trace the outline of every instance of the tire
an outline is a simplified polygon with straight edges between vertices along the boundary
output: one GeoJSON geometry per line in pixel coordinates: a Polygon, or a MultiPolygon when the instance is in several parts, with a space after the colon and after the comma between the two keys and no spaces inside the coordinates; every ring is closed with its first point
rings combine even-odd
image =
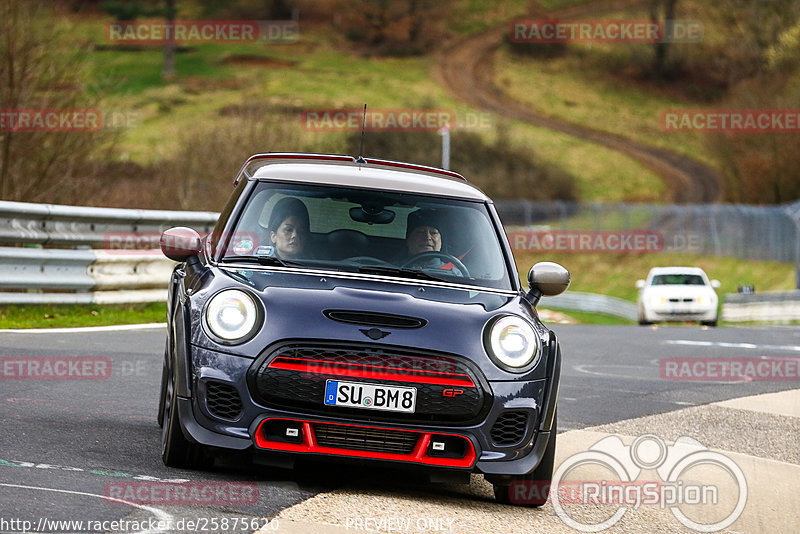
{"type": "Polygon", "coordinates": [[[527,475],[513,476],[508,484],[493,484],[495,498],[498,503],[511,505],[537,508],[542,506],[547,502],[553,472],[557,437],[557,413],[551,429],[551,434],[542,460],[534,471],[527,475]],[[527,496],[521,500],[511,498],[512,493],[518,484],[523,484],[527,491],[527,496]]]}
{"type": "Polygon", "coordinates": [[[167,386],[168,373],[166,361],[166,354],[165,357],[165,361],[162,367],[161,385],[160,392],[158,409],[157,416],[157,420],[159,427],[163,427],[164,423],[164,414],[166,402],[167,386]]]}
{"type": "Polygon", "coordinates": [[[718,321],[716,320],[712,320],[714,321],[703,321],[702,320],[701,325],[712,327],[716,327],[718,325],[718,321]]]}
{"type": "Polygon", "coordinates": [[[185,437],[181,428],[179,413],[177,409],[177,391],[174,385],[174,373],[164,372],[167,377],[164,394],[164,402],[159,410],[163,415],[161,436],[162,462],[169,467],[195,469],[201,469],[208,466],[212,463],[206,453],[205,447],[191,442],[185,437]]]}

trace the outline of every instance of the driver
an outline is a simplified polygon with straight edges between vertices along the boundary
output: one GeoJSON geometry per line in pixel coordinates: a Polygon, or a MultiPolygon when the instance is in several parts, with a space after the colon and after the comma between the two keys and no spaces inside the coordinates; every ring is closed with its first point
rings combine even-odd
{"type": "Polygon", "coordinates": [[[413,262],[413,265],[425,268],[452,270],[454,265],[446,261],[440,256],[435,256],[424,258],[414,261],[415,257],[421,254],[441,252],[443,244],[443,235],[440,229],[441,225],[440,218],[434,209],[420,209],[408,215],[406,230],[406,246],[407,250],[406,265],[413,262]]]}
{"type": "Polygon", "coordinates": [[[409,258],[422,253],[427,252],[441,251],[442,245],[442,235],[438,227],[438,223],[432,210],[419,210],[409,214],[407,223],[406,234],[406,244],[409,258]]]}

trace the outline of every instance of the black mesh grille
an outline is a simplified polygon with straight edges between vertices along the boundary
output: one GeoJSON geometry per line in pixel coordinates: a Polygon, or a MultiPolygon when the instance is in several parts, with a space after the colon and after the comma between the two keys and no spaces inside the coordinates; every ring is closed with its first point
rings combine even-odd
{"type": "Polygon", "coordinates": [[[220,418],[234,420],[238,418],[242,410],[242,403],[237,389],[232,385],[214,381],[208,381],[206,384],[206,404],[210,413],[220,418]]]}
{"type": "Polygon", "coordinates": [[[357,427],[319,423],[315,423],[313,427],[319,446],[332,447],[354,450],[400,454],[407,455],[412,453],[419,437],[416,433],[382,429],[357,427]]]}
{"type": "Polygon", "coordinates": [[[327,379],[333,379],[417,388],[415,413],[380,411],[380,418],[410,422],[449,424],[476,422],[488,409],[490,399],[481,385],[477,373],[458,360],[450,357],[416,354],[387,347],[324,345],[311,346],[290,344],[279,348],[268,358],[256,363],[250,373],[250,392],[257,401],[265,405],[327,415],[339,415],[356,418],[373,419],[377,416],[373,410],[323,405],[327,379]],[[279,360],[296,362],[311,361],[323,366],[327,363],[345,365],[349,368],[365,372],[362,376],[343,378],[332,372],[309,373],[304,371],[270,367],[270,362],[279,360]],[[432,375],[470,380],[475,387],[447,384],[435,384],[373,377],[369,372],[388,368],[409,375],[432,375]],[[458,390],[457,394],[452,393],[453,389],[458,390]]]}
{"type": "Polygon", "coordinates": [[[519,443],[525,436],[528,418],[528,413],[519,411],[507,411],[500,415],[493,426],[491,432],[491,436],[494,443],[498,445],[513,445],[519,443]]]}

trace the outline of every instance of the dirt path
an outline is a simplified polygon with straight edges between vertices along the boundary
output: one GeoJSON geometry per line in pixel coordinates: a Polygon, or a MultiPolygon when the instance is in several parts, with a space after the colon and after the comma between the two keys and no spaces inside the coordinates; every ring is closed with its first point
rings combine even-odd
{"type": "MultiPolygon", "coordinates": [[[[703,203],[718,201],[721,195],[720,181],[714,169],[702,163],[662,148],[655,147],[611,133],[559,119],[530,108],[505,94],[494,82],[494,55],[508,29],[508,23],[502,23],[480,34],[462,38],[445,46],[439,53],[434,64],[434,75],[459,99],[473,106],[511,118],[564,133],[620,152],[639,162],[662,178],[671,194],[671,201],[683,203],[703,203]]],[[[545,11],[538,6],[538,2],[532,2],[530,17],[562,18],[589,17],[639,3],[634,0],[601,0],[552,12],[545,11]]]]}

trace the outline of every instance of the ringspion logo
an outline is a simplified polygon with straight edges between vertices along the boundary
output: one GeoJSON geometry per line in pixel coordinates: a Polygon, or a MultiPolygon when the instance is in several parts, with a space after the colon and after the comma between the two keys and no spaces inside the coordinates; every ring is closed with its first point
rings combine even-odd
{"type": "MultiPolygon", "coordinates": [[[[687,528],[700,532],[716,532],[729,527],[741,516],[747,501],[748,487],[744,472],[731,458],[709,449],[693,438],[682,436],[669,446],[658,436],[648,434],[637,437],[631,445],[625,445],[618,435],[609,436],[596,442],[587,450],[567,458],[554,472],[549,493],[555,513],[567,525],[580,532],[599,532],[612,527],[619,522],[629,509],[648,505],[670,510],[677,521],[687,528]],[[660,477],[656,480],[640,481],[642,472],[654,472],[660,477]],[[585,479],[583,473],[603,473],[602,478],[585,479]],[[696,512],[715,508],[719,513],[709,516],[696,512]],[[616,507],[610,514],[609,507],[616,507]],[[569,491],[561,490],[564,485],[569,491]]],[[[540,496],[542,489],[534,487],[540,496]]],[[[523,499],[524,491],[518,490],[523,499]]]]}

